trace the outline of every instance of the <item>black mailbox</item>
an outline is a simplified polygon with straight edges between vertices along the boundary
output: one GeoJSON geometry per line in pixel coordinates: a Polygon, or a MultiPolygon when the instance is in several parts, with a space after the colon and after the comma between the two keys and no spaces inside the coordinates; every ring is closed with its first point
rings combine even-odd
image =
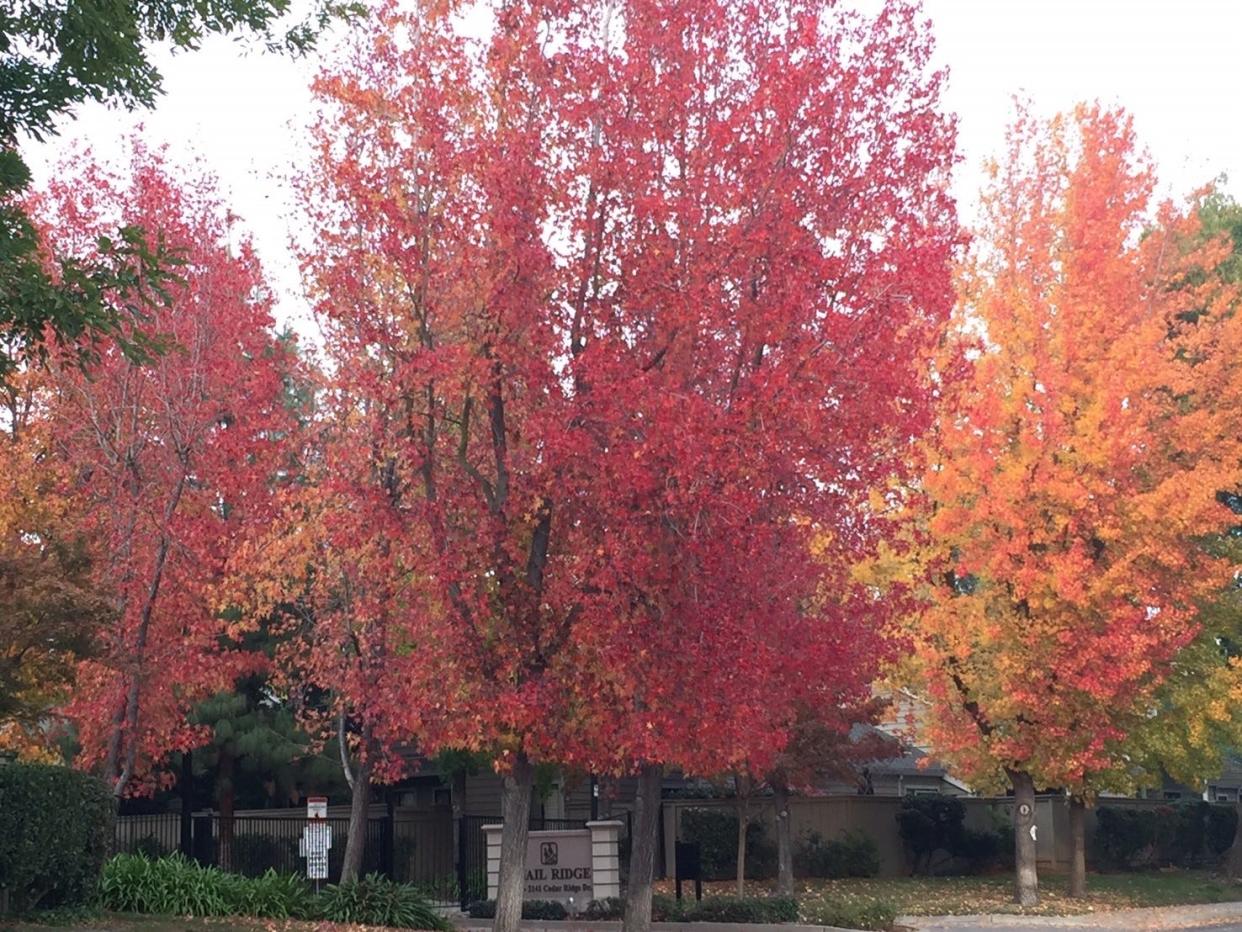
{"type": "Polygon", "coordinates": [[[675,845],[675,886],[676,896],[679,901],[682,897],[682,880],[694,880],[695,886],[696,900],[702,900],[702,883],[701,848],[700,844],[677,841],[675,845]]]}

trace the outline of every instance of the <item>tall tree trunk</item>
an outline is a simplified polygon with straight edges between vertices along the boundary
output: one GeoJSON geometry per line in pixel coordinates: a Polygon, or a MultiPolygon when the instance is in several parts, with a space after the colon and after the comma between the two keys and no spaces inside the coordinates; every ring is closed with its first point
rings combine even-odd
{"type": "Polygon", "coordinates": [[[1033,781],[1029,773],[1018,770],[1007,770],[1014,789],[1015,863],[1015,902],[1026,907],[1038,905],[1037,852],[1037,842],[1035,822],[1035,797],[1033,781]]]}
{"type": "Polygon", "coordinates": [[[351,774],[344,753],[344,747],[342,742],[342,761],[351,790],[351,807],[340,881],[344,883],[357,880],[361,873],[366,844],[373,764],[372,727],[368,724],[363,726],[358,764],[351,774]]]}
{"type": "Polygon", "coordinates": [[[1224,870],[1227,876],[1233,879],[1242,879],[1242,793],[1241,791],[1235,809],[1237,816],[1237,824],[1232,845],[1226,854],[1224,864],[1224,870]]]}
{"type": "Polygon", "coordinates": [[[525,884],[526,856],[535,768],[523,752],[519,752],[509,772],[504,779],[502,793],[502,834],[494,932],[518,932],[520,927],[525,884]]]}
{"type": "Polygon", "coordinates": [[[1076,898],[1086,897],[1085,845],[1085,801],[1081,796],[1070,795],[1069,804],[1069,820],[1072,850],[1071,851],[1069,885],[1069,896],[1076,898]]]}
{"type": "Polygon", "coordinates": [[[789,788],[781,781],[774,781],[773,786],[776,815],[776,825],[778,856],[778,875],[777,892],[782,895],[794,895],[794,882],[792,858],[792,832],[789,788]]]}
{"type": "Polygon", "coordinates": [[[636,797],[626,898],[622,932],[650,932],[652,920],[652,899],[655,864],[660,825],[660,808],[663,767],[657,764],[645,764],[640,773],[636,797]]]}
{"type": "Polygon", "coordinates": [[[466,788],[467,774],[463,768],[454,772],[451,777],[450,799],[453,823],[452,841],[453,859],[454,866],[459,864],[462,856],[460,848],[461,826],[461,821],[465,814],[466,806],[466,788]]]}
{"type": "Polygon", "coordinates": [[[222,869],[228,871],[236,871],[238,866],[234,863],[233,846],[235,822],[235,784],[234,780],[235,760],[233,753],[228,747],[222,747],[218,752],[216,780],[217,803],[219,808],[219,838],[217,862],[222,869]]]}
{"type": "Polygon", "coordinates": [[[749,799],[739,794],[736,807],[738,828],[737,833],[736,875],[736,894],[740,897],[745,895],[746,842],[749,817],[749,799]]]}

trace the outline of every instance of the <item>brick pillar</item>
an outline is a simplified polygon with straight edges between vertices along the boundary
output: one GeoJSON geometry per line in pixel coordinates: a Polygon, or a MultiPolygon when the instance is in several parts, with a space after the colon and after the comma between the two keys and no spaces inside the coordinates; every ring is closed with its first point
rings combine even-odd
{"type": "Polygon", "coordinates": [[[494,901],[497,897],[500,862],[502,824],[481,826],[486,839],[486,858],[487,898],[494,901]]]}
{"type": "Polygon", "coordinates": [[[591,831],[593,897],[597,900],[621,896],[621,887],[619,845],[619,839],[622,822],[614,820],[586,822],[586,827],[591,831]]]}

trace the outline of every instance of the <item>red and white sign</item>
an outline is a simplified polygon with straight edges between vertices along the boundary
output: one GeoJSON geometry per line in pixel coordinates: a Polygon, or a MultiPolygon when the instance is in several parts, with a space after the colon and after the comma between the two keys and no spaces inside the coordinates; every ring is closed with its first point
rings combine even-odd
{"type": "Polygon", "coordinates": [[[328,801],[327,797],[316,796],[307,798],[307,820],[323,820],[327,818],[327,809],[328,801]]]}

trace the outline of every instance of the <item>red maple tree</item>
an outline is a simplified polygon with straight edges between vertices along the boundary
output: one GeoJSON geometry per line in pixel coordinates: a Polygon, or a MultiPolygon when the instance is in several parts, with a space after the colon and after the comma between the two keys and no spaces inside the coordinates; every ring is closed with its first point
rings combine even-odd
{"type": "Polygon", "coordinates": [[[152,311],[142,325],[163,352],[141,365],[108,346],[85,372],[72,346],[53,352],[48,407],[51,454],[70,468],[67,488],[94,549],[97,585],[110,596],[115,619],[101,636],[98,655],[81,663],[69,712],[78,727],[84,766],[100,767],[118,795],[148,789],[156,778],[153,766],[172,750],[190,748],[199,740],[184,715],[193,702],[226,687],[256,658],[225,648],[227,625],[218,612],[214,594],[227,557],[248,522],[266,518],[270,482],[280,468],[281,436],[287,424],[282,378],[284,352],[271,333],[270,302],[258,263],[248,244],[230,246],[231,222],[208,179],[175,171],[162,156],[137,143],[123,179],[102,168],[86,153],[67,161],[38,207],[49,242],[86,251],[116,221],[139,228],[179,258],[174,280],[166,283],[166,306],[152,311]]]}
{"type": "MultiPolygon", "coordinates": [[[[490,749],[507,778],[498,928],[515,923],[534,761],[574,764],[604,772],[644,771],[647,796],[665,764],[703,773],[774,758],[806,692],[829,704],[860,699],[878,658],[877,605],[843,572],[887,531],[864,517],[866,496],[905,469],[905,451],[930,421],[929,358],[952,301],[947,265],[957,229],[946,189],[954,127],[938,110],[939,76],[927,72],[930,42],[911,5],[891,2],[874,18],[853,16],[825,2],[794,5],[777,16],[757,4],[731,2],[591,4],[506,4],[485,40],[463,38],[449,8],[382,9],[356,48],[316,82],[323,110],[302,191],[316,237],[305,255],[333,369],[333,403],[348,446],[327,467],[355,526],[383,528],[386,552],[372,554],[400,599],[385,603],[401,639],[402,689],[366,700],[403,707],[422,745],[490,749]]],[[[638,900],[649,890],[640,873],[630,878],[638,900]]]]}

